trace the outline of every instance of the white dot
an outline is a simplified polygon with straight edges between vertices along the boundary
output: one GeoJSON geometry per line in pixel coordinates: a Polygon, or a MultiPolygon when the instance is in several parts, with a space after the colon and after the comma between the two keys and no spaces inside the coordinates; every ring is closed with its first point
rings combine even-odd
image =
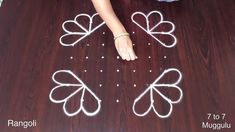
{"type": "Polygon", "coordinates": [[[117,84],[115,85],[118,87],[121,85],[117,84]]]}
{"type": "Polygon", "coordinates": [[[116,102],[119,103],[119,100],[117,98],[116,102]]]}
{"type": "Polygon", "coordinates": [[[102,42],[102,46],[105,46],[104,42],[103,44],[102,42]]]}
{"type": "Polygon", "coordinates": [[[153,70],[149,70],[150,74],[152,71],[153,70]]]}
{"type": "Polygon", "coordinates": [[[72,55],[70,58],[71,59],[73,59],[72,55]]]}
{"type": "Polygon", "coordinates": [[[132,86],[136,87],[138,85],[135,84],[132,86]]]}
{"type": "Polygon", "coordinates": [[[103,35],[105,35],[105,32],[103,32],[103,35]]]}
{"type": "Polygon", "coordinates": [[[151,57],[152,56],[148,56],[149,60],[151,57]]]}
{"type": "Polygon", "coordinates": [[[135,34],[134,30],[132,33],[135,34]]]}
{"type": "Polygon", "coordinates": [[[118,57],[117,55],[117,59],[120,59],[119,55],[118,57]]]}
{"type": "Polygon", "coordinates": [[[100,72],[103,72],[103,70],[100,70],[100,72]]]}
{"type": "Polygon", "coordinates": [[[102,84],[99,84],[99,87],[102,87],[102,84]]]}
{"type": "Polygon", "coordinates": [[[85,44],[89,47],[91,45],[89,44],[85,44]]]}
{"type": "Polygon", "coordinates": [[[148,43],[148,45],[151,45],[151,43],[148,43]]]}
{"type": "Polygon", "coordinates": [[[164,56],[165,60],[167,57],[168,56],[164,56]]]}
{"type": "Polygon", "coordinates": [[[87,70],[84,70],[84,72],[87,72],[87,70]]]}
{"type": "Polygon", "coordinates": [[[135,44],[132,45],[135,46],[135,44]]]}
{"type": "Polygon", "coordinates": [[[84,58],[88,59],[90,57],[87,56],[84,58]]]}
{"type": "Polygon", "coordinates": [[[136,70],[133,70],[133,72],[136,72],[136,70]]]}
{"type": "Polygon", "coordinates": [[[102,56],[101,59],[104,59],[106,57],[102,56]]]}
{"type": "Polygon", "coordinates": [[[118,69],[115,71],[120,72],[120,70],[118,69]]]}

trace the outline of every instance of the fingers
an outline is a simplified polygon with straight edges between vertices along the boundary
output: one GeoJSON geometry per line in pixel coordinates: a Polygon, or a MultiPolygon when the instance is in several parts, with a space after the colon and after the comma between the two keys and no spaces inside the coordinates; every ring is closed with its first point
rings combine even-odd
{"type": "Polygon", "coordinates": [[[121,59],[129,61],[131,60],[133,61],[133,60],[137,59],[137,57],[134,52],[132,48],[128,49],[127,49],[123,51],[122,52],[121,50],[119,55],[123,58],[121,59]]]}
{"type": "Polygon", "coordinates": [[[120,55],[123,60],[127,60],[128,61],[137,59],[137,57],[133,49],[132,44],[132,43],[129,37],[122,37],[124,38],[120,38],[115,41],[115,45],[119,55],[120,55]]]}
{"type": "Polygon", "coordinates": [[[129,56],[131,60],[133,60],[137,59],[137,55],[136,57],[134,50],[133,51],[133,47],[132,47],[128,49],[129,56]]]}
{"type": "Polygon", "coordinates": [[[124,53],[124,60],[130,61],[130,56],[127,51],[124,53]]]}
{"type": "Polygon", "coordinates": [[[122,59],[125,60],[129,61],[130,59],[130,58],[129,54],[125,48],[122,48],[118,47],[117,49],[120,51],[118,52],[122,59]]]}
{"type": "Polygon", "coordinates": [[[117,48],[118,52],[122,59],[125,60],[129,61],[132,60],[132,61],[138,58],[136,57],[138,56],[136,56],[132,47],[126,47],[124,48],[120,46],[118,47],[117,48]]]}

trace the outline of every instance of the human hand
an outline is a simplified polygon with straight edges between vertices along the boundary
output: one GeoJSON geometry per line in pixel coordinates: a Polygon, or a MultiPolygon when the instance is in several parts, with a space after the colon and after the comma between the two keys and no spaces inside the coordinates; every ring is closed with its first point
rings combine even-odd
{"type": "Polygon", "coordinates": [[[129,35],[126,31],[125,28],[121,22],[118,18],[113,10],[110,0],[92,0],[96,10],[109,28],[112,32],[114,37],[116,49],[117,49],[118,53],[122,58],[123,60],[127,60],[128,61],[137,59],[133,49],[131,39],[130,41],[129,35]]]}
{"type": "Polygon", "coordinates": [[[115,46],[118,53],[121,57],[123,60],[127,60],[128,61],[137,59],[137,57],[133,49],[132,41],[131,40],[129,36],[121,36],[123,37],[119,37],[113,41],[115,41],[115,46]]]}

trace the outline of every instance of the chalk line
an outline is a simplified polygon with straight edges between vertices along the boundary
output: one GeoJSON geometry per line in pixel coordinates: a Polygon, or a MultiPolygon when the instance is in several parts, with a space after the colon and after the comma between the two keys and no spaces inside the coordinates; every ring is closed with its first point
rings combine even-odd
{"type": "Polygon", "coordinates": [[[87,14],[80,14],[75,17],[74,20],[69,20],[65,21],[62,25],[62,27],[65,32],[65,34],[60,37],[60,44],[64,46],[73,46],[75,45],[82,40],[88,36],[92,33],[94,32],[105,24],[105,22],[104,21],[98,25],[94,27],[93,27],[92,23],[93,25],[93,18],[99,15],[97,14],[99,13],[95,13],[95,14],[91,16],[87,14]],[[70,23],[74,24],[82,29],[84,31],[76,32],[70,31],[66,29],[65,25],[67,24],[70,23]],[[74,35],[83,36],[75,41],[76,42],[71,43],[67,43],[63,42],[63,38],[69,36],[71,36],[74,35]],[[88,17],[89,19],[89,26],[88,28],[90,29],[87,29],[83,26],[77,21],[80,17],[88,17]]]}
{"type": "Polygon", "coordinates": [[[181,100],[183,96],[183,93],[180,87],[177,86],[181,80],[182,79],[182,75],[180,71],[177,69],[173,68],[169,68],[169,69],[163,71],[163,72],[148,88],[135,99],[133,105],[132,109],[135,115],[142,117],[142,116],[146,116],[151,110],[152,109],[157,116],[161,118],[166,118],[170,116],[172,112],[173,108],[173,104],[179,103],[181,100]],[[154,105],[154,103],[153,92],[157,92],[162,98],[170,104],[170,109],[168,113],[164,115],[159,114],[154,105]],[[135,107],[137,102],[141,100],[148,92],[150,92],[150,105],[146,111],[142,113],[137,113],[135,107]],[[179,91],[180,94],[178,99],[176,100],[171,100],[171,99],[167,97],[158,90],[158,87],[162,87],[162,88],[166,87],[170,88],[174,88],[179,91]],[[171,72],[176,72],[179,76],[175,83],[169,84],[163,84],[157,83],[167,74],[171,72]]]}
{"type": "Polygon", "coordinates": [[[140,28],[152,37],[157,41],[163,46],[167,48],[171,48],[175,46],[177,42],[177,38],[172,34],[175,30],[175,26],[174,23],[173,23],[169,21],[164,21],[163,18],[163,14],[162,16],[161,12],[157,11],[153,11],[149,12],[146,16],[143,12],[134,12],[131,17],[133,23],[134,23],[140,28]],[[170,36],[174,39],[173,43],[169,44],[167,44],[163,42],[155,36],[153,35],[166,35],[170,36]],[[166,32],[162,31],[163,32],[156,32],[152,31],[154,30],[161,24],[170,24],[172,28],[171,29],[171,30],[166,32]],[[156,24],[150,29],[149,21],[149,17],[152,15],[159,15],[160,17],[160,21],[156,24]],[[146,21],[146,27],[141,26],[134,18],[135,16],[139,15],[140,15],[144,17],[146,21]]]}
{"type": "Polygon", "coordinates": [[[90,116],[94,116],[100,111],[101,105],[101,100],[85,85],[80,78],[77,77],[72,71],[68,70],[60,70],[58,71],[57,71],[53,74],[52,79],[57,85],[57,86],[52,89],[49,95],[49,99],[54,103],[63,103],[63,109],[64,113],[68,116],[74,116],[81,112],[82,111],[85,115],[90,116]],[[81,90],[82,92],[82,94],[80,100],[80,107],[77,111],[73,112],[68,112],[66,106],[69,100],[75,95],[80,92],[81,90]],[[65,88],[69,88],[72,87],[78,87],[78,89],[76,90],[68,96],[66,98],[59,100],[53,98],[53,92],[57,90],[58,89],[65,88]],[[92,112],[87,111],[84,107],[83,105],[84,101],[85,91],[87,95],[88,94],[91,94],[91,98],[92,96],[97,102],[97,109],[92,112]],[[76,79],[79,82],[75,84],[69,83],[62,83],[56,80],[55,77],[55,76],[59,74],[68,74],[72,77],[76,79]]]}

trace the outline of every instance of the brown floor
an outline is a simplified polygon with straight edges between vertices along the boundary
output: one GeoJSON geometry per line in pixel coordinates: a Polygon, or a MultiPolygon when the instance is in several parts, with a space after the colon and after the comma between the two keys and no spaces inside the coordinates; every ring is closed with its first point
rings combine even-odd
{"type": "MultiPolygon", "coordinates": [[[[63,32],[61,25],[65,20],[72,19],[79,13],[86,13],[91,14],[95,13],[90,0],[5,0],[0,9],[0,132],[7,132],[211,132],[215,130],[209,129],[202,129],[201,122],[220,123],[232,123],[232,128],[219,130],[223,132],[235,132],[235,116],[235,59],[235,0],[184,0],[174,3],[160,3],[153,0],[112,0],[115,10],[130,33],[135,32],[131,35],[139,60],[132,62],[126,62],[116,59],[117,54],[113,44],[113,38],[108,28],[104,26],[78,44],[74,47],[64,47],[59,44],[59,39],[63,32]],[[179,86],[183,89],[184,97],[180,103],[175,105],[171,116],[166,119],[159,118],[151,111],[146,117],[136,117],[132,111],[132,105],[135,98],[166,69],[172,67],[178,68],[183,73],[183,79],[179,86]],[[101,111],[95,117],[88,117],[82,113],[72,117],[68,117],[63,113],[62,104],[53,104],[48,97],[51,90],[56,84],[52,81],[51,77],[54,72],[62,69],[71,70],[85,82],[102,101],[101,111]],[[166,49],[131,22],[130,15],[136,11],[147,13],[153,10],[161,11],[165,19],[173,22],[176,26],[175,34],[178,39],[177,47],[166,49]],[[37,120],[37,126],[32,128],[18,128],[8,127],[6,122],[10,119],[17,120],[37,120]],[[206,118],[208,113],[215,114],[226,114],[225,119],[214,120],[206,118]],[[115,71],[120,68],[120,72],[115,71]],[[119,88],[115,84],[120,84],[119,88]]],[[[70,110],[74,110],[78,107],[79,101],[76,97],[71,100],[69,106],[70,110]]],[[[158,100],[158,107],[163,113],[167,111],[169,107],[166,103],[158,100]]],[[[94,102],[85,104],[90,108],[94,108],[94,102]]],[[[163,80],[174,81],[175,77],[171,76],[163,80]]],[[[146,108],[148,102],[144,101],[141,108],[146,108]]],[[[168,90],[165,94],[175,96],[168,90]]],[[[64,80],[71,81],[72,77],[64,80]]],[[[63,92],[59,95],[63,96],[63,92]]]]}

